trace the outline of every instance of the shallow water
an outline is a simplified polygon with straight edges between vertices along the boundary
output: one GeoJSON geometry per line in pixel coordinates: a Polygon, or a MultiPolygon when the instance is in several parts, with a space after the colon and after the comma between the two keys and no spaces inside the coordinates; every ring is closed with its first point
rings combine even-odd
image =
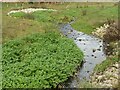
{"type": "Polygon", "coordinates": [[[93,36],[88,35],[78,31],[74,30],[71,26],[71,24],[64,24],[66,25],[61,25],[61,29],[60,30],[63,34],[69,38],[73,39],[76,44],[80,49],[81,50],[83,51],[84,55],[84,61],[82,67],[79,69],[74,77],[70,79],[66,82],[65,83],[65,87],[73,88],[74,87],[79,87],[80,83],[86,79],[87,80],[89,80],[90,76],[90,75],[93,71],[96,65],[101,63],[102,61],[106,59],[106,55],[104,54],[103,45],[103,41],[100,39],[93,36]]]}

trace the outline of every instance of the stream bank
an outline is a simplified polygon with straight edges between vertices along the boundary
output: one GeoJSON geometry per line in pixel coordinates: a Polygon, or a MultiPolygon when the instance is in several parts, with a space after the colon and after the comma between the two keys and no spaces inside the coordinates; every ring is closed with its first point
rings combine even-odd
{"type": "Polygon", "coordinates": [[[110,22],[105,25],[104,23],[104,26],[99,27],[101,28],[97,28],[96,32],[93,32],[94,36],[95,34],[96,36],[101,38],[105,41],[106,45],[105,50],[107,57],[107,59],[98,66],[96,66],[97,71],[96,69],[95,71],[91,76],[91,83],[94,85],[98,85],[99,87],[108,88],[106,87],[114,88],[118,88],[119,86],[119,62],[120,64],[119,57],[119,49],[118,45],[119,41],[118,41],[120,37],[119,32],[118,34],[119,30],[118,25],[118,21],[117,21],[111,20],[113,21],[108,21],[110,22]],[[107,24],[107,28],[106,26],[107,24]]]}

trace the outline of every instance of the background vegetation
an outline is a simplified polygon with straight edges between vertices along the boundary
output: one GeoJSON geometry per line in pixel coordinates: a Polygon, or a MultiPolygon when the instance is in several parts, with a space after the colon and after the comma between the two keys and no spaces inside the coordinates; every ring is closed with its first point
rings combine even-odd
{"type": "MultiPolygon", "coordinates": [[[[93,32],[95,28],[100,26],[104,24],[107,20],[112,19],[118,20],[118,7],[116,3],[65,3],[61,4],[59,3],[55,4],[43,3],[36,3],[32,4],[24,3],[18,3],[16,6],[16,3],[3,3],[3,41],[4,42],[10,39],[13,39],[17,37],[22,37],[32,33],[36,33],[39,32],[39,33],[51,30],[57,31],[55,30],[59,28],[54,25],[60,23],[65,23],[69,22],[74,19],[76,20],[72,25],[75,29],[86,33],[89,34],[91,34],[92,30],[93,32]],[[7,16],[7,13],[12,10],[16,10],[24,8],[28,8],[29,7],[38,8],[38,7],[42,8],[55,9],[58,11],[56,12],[41,12],[43,13],[38,12],[34,13],[34,16],[26,15],[25,14],[24,18],[30,18],[25,20],[22,18],[15,18],[7,16]],[[36,20],[32,20],[35,18],[38,18],[39,15],[39,22],[37,22],[36,20]],[[32,19],[30,19],[31,17],[32,19]]],[[[19,17],[24,14],[22,13],[14,16],[19,17]]]]}

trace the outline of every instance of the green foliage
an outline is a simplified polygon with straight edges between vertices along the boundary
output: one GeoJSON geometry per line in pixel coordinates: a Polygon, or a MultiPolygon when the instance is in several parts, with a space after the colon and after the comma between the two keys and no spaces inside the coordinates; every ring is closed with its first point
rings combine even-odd
{"type": "Polygon", "coordinates": [[[40,22],[47,22],[52,21],[52,18],[51,13],[54,11],[37,11],[33,13],[33,16],[36,18],[34,19],[40,22]]]}
{"type": "Polygon", "coordinates": [[[75,23],[71,24],[73,25],[71,26],[77,30],[81,31],[85,33],[90,34],[94,31],[94,29],[101,26],[101,24],[103,25],[107,19],[112,19],[117,20],[118,18],[118,8],[117,6],[113,7],[114,6],[109,6],[105,5],[103,10],[102,8],[101,10],[101,7],[95,6],[94,5],[92,7],[92,5],[88,7],[90,8],[83,8],[81,9],[77,8],[79,9],[78,12],[81,11],[81,14],[80,12],[78,16],[76,12],[75,14],[76,14],[78,19],[76,19],[75,23]]]}
{"type": "Polygon", "coordinates": [[[31,13],[27,13],[27,14],[23,12],[19,12],[11,14],[11,16],[16,17],[27,19],[31,19],[34,20],[35,19],[37,21],[41,22],[45,22],[52,21],[51,18],[52,20],[52,16],[50,16],[51,11],[38,11],[31,13]]]}
{"type": "Polygon", "coordinates": [[[34,34],[24,38],[20,39],[12,40],[8,42],[3,45],[3,62],[2,60],[3,68],[3,87],[5,88],[9,87],[10,88],[47,88],[56,87],[57,84],[66,80],[67,80],[67,77],[72,76],[73,72],[75,72],[76,69],[78,64],[80,64],[83,58],[83,53],[79,50],[72,40],[64,38],[57,33],[53,32],[48,32],[50,33],[38,34],[34,34]]]}
{"type": "Polygon", "coordinates": [[[95,72],[102,72],[111,65],[114,64],[114,63],[119,61],[118,56],[115,56],[111,57],[107,57],[107,59],[100,64],[95,67],[95,72]]]}
{"type": "Polygon", "coordinates": [[[18,12],[16,13],[11,13],[10,15],[14,17],[21,17],[21,18],[25,16],[26,14],[23,12],[18,12]]]}

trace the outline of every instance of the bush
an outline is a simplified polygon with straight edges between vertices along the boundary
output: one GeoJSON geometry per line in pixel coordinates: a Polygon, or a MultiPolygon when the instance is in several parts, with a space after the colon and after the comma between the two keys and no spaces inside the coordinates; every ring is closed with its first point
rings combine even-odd
{"type": "Polygon", "coordinates": [[[87,15],[87,10],[82,10],[82,16],[83,16],[87,15]]]}
{"type": "Polygon", "coordinates": [[[108,22],[110,26],[107,28],[106,33],[103,37],[104,39],[104,41],[110,42],[114,41],[118,41],[119,37],[120,39],[119,31],[118,22],[114,22],[113,20],[109,20],[108,22]]]}
{"type": "Polygon", "coordinates": [[[72,40],[62,37],[59,34],[50,32],[52,33],[38,34],[34,34],[29,36],[25,38],[13,40],[8,42],[3,45],[3,62],[2,60],[3,68],[3,88],[50,88],[55,87],[61,82],[63,82],[67,80],[67,77],[72,76],[73,72],[75,72],[77,67],[81,62],[83,58],[83,54],[79,49],[74,43],[72,40]]]}

